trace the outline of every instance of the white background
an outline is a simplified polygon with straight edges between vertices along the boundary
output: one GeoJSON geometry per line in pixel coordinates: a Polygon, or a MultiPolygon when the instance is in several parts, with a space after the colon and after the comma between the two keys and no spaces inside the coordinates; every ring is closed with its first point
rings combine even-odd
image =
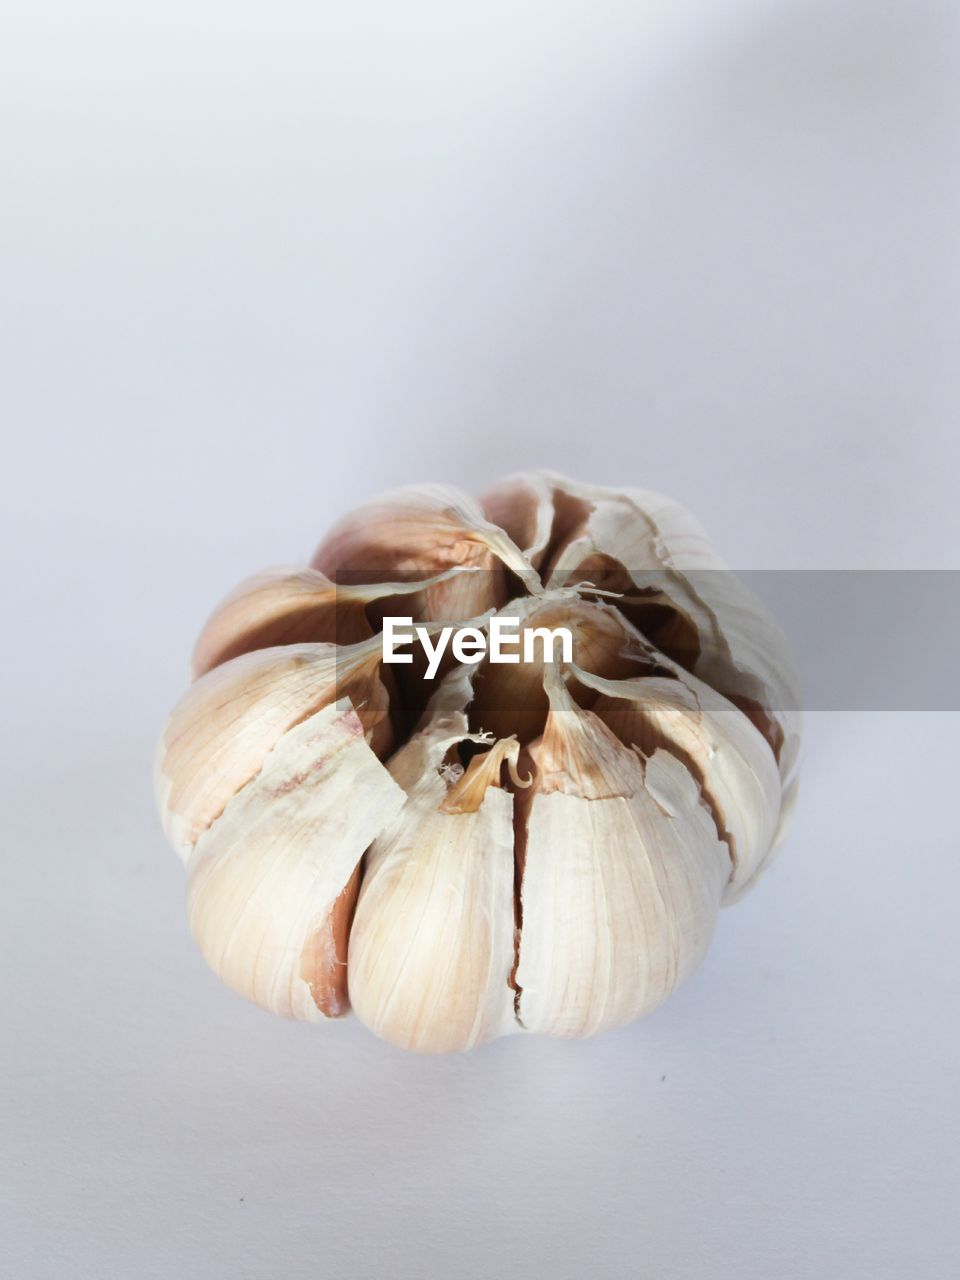
{"type": "Polygon", "coordinates": [[[478,488],[517,466],[548,465],[588,480],[656,487],[691,505],[735,567],[960,567],[957,489],[960,29],[956,5],[925,0],[474,4],[7,0],[0,21],[3,640],[2,1142],[4,1274],[20,1278],[617,1277],[693,1280],[947,1275],[959,1249],[957,715],[811,714],[801,803],[789,847],[754,895],[722,917],[713,949],[696,977],[648,1021],[588,1043],[511,1038],[463,1058],[417,1059],[378,1043],[354,1021],[319,1029],[271,1019],[222,989],[195,953],[182,916],[182,870],[161,837],[149,794],[153,741],[184,681],[190,643],[207,610],[235,580],[267,564],[305,559],[335,515],[387,485],[432,478],[478,488]]]}

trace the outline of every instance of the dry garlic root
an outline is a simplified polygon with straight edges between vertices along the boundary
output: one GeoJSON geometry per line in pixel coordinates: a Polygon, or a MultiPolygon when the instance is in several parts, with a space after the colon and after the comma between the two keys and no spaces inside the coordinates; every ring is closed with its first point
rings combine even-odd
{"type": "Polygon", "coordinates": [[[799,703],[791,659],[777,626],[718,558],[690,514],[658,494],[584,486],[546,472],[505,480],[480,503],[453,488],[423,485],[388,494],[345,518],[322,543],[311,567],[263,573],[242,584],[213,614],[195,646],[193,684],[172,713],[158,751],[157,794],[166,832],[187,864],[189,926],[208,964],[231,988],[272,1012],[320,1022],[354,1009],[365,1024],[395,1045],[423,1051],[458,1051],[518,1030],[582,1037],[626,1023],[660,1004],[700,961],[720,910],[753,883],[775,849],[793,788],[799,738],[799,703]],[[490,655],[457,661],[448,647],[430,680],[423,654],[399,666],[384,661],[383,619],[407,617],[430,637],[457,623],[489,634],[493,619],[517,618],[521,633],[564,627],[573,647],[564,662],[541,646],[539,659],[496,663],[490,655]]]}

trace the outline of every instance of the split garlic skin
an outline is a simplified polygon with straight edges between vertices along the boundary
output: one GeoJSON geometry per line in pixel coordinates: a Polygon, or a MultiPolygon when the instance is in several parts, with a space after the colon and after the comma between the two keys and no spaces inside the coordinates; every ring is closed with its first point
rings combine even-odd
{"type": "Polygon", "coordinates": [[[338,1018],[352,1008],[369,1029],[398,1047],[454,1053],[514,1032],[578,1038],[623,1025],[660,1005],[704,957],[721,907],[750,889],[779,846],[795,794],[801,705],[789,649],[775,622],[717,556],[699,525],[682,507],[656,494],[583,485],[546,471],[509,477],[479,501],[447,485],[394,490],[339,521],[309,565],[264,572],[245,581],[215,610],[194,647],[192,684],[171,714],[158,748],[155,789],[165,831],[186,864],[189,927],[206,962],[232,989],[269,1011],[310,1021],[338,1018]],[[430,681],[425,657],[398,666],[384,661],[381,622],[388,616],[409,618],[432,637],[457,624],[488,635],[494,618],[516,618],[521,635],[560,626],[570,632],[573,654],[497,664],[488,655],[460,663],[448,647],[430,681]]]}

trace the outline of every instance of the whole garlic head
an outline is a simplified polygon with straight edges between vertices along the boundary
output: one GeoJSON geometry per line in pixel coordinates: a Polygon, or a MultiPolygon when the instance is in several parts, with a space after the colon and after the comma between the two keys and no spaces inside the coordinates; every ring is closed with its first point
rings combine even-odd
{"type": "Polygon", "coordinates": [[[404,1049],[457,1052],[514,1031],[578,1038],[624,1024],[659,1005],[702,959],[720,908],[752,886],[778,846],[794,792],[800,728],[796,677],[784,637],[761,605],[715,554],[699,525],[682,507],[656,494],[584,485],[541,471],[509,477],[479,502],[451,487],[430,485],[390,492],[341,520],[306,566],[260,573],[239,586],[214,612],[195,645],[194,682],[171,714],[157,753],[157,797],[166,833],[186,863],[190,928],[207,963],[230,987],[269,1011],[317,1022],[354,1010],[372,1031],[404,1049]],[[384,661],[383,619],[409,617],[429,637],[456,624],[489,634],[493,619],[515,618],[522,633],[563,626],[572,636],[572,653],[497,663],[487,653],[460,662],[447,647],[432,680],[422,655],[396,666],[384,661]]]}

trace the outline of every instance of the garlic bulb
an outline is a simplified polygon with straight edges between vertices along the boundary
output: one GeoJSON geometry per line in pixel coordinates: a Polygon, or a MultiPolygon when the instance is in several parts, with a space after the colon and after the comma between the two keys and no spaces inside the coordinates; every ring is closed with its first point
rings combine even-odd
{"type": "Polygon", "coordinates": [[[208,965],[232,988],[269,1011],[318,1022],[353,1010],[375,1033],[401,1047],[430,1052],[462,1051],[510,1032],[582,1037],[623,1024],[658,1006],[697,965],[709,944],[720,907],[748,890],[778,847],[795,792],[800,723],[797,682],[785,640],[766,611],[716,556],[699,525],[675,502],[643,491],[612,491],[541,472],[510,476],[479,502],[448,486],[421,486],[390,493],[343,519],[320,546],[312,565],[262,573],[240,585],[213,613],[194,648],[193,683],[171,714],[156,756],[157,799],[167,836],[186,862],[189,927],[208,965]]]}

